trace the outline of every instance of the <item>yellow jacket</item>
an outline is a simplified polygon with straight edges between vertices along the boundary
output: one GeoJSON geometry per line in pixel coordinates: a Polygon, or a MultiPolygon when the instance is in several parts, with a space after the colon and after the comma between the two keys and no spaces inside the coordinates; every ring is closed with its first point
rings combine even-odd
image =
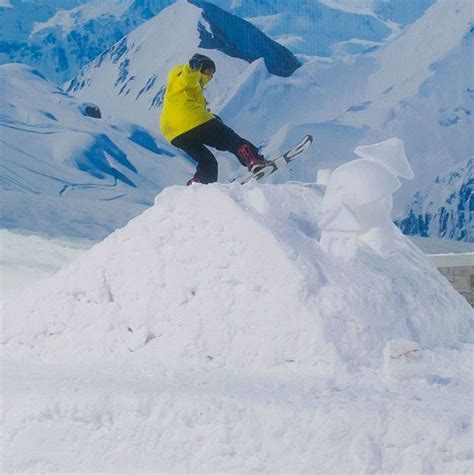
{"type": "Polygon", "coordinates": [[[207,76],[198,71],[191,69],[189,64],[174,66],[168,75],[166,93],[165,91],[163,107],[160,119],[160,127],[162,135],[170,142],[178,136],[214,118],[214,117],[206,108],[206,101],[202,90],[209,80],[207,76]]]}

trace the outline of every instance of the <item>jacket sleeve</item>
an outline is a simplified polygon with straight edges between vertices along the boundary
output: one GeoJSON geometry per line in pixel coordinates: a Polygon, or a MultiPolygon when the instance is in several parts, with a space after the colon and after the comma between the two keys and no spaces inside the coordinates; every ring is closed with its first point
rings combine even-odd
{"type": "Polygon", "coordinates": [[[184,87],[189,88],[195,88],[200,86],[200,82],[201,74],[199,71],[193,70],[187,63],[182,69],[179,76],[180,80],[184,87]]]}

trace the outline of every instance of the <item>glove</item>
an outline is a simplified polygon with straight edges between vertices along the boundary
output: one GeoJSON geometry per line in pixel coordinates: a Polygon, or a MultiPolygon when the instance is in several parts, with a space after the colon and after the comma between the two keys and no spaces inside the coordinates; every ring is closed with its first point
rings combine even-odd
{"type": "Polygon", "coordinates": [[[189,64],[190,68],[197,71],[201,71],[202,65],[202,60],[194,57],[189,60],[189,64]]]}

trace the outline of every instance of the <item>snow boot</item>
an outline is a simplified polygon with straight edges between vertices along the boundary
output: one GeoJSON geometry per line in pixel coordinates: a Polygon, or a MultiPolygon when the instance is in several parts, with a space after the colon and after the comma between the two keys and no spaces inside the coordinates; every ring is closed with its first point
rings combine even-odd
{"type": "Polygon", "coordinates": [[[186,186],[190,186],[195,183],[203,183],[195,176],[191,178],[186,184],[186,186]]]}
{"type": "Polygon", "coordinates": [[[244,142],[237,150],[237,155],[242,164],[247,167],[250,172],[254,173],[268,165],[269,162],[259,155],[255,148],[248,144],[244,142]]]}

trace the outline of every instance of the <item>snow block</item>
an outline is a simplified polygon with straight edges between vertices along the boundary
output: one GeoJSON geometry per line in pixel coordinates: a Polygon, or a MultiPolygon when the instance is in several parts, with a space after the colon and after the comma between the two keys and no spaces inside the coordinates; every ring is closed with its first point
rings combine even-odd
{"type": "Polygon", "coordinates": [[[167,188],[157,196],[153,206],[85,253],[77,260],[27,293],[9,301],[5,306],[2,341],[8,354],[25,356],[46,361],[80,361],[117,356],[142,358],[145,365],[160,362],[168,365],[214,365],[235,369],[263,370],[289,368],[294,371],[313,372],[380,364],[384,348],[389,341],[402,339],[414,342],[422,348],[451,345],[472,339],[473,310],[439,273],[429,260],[399,232],[396,236],[393,253],[385,259],[364,245],[352,262],[344,262],[324,252],[318,244],[321,195],[316,187],[291,182],[285,185],[260,185],[243,187],[233,184],[167,188]]]}

